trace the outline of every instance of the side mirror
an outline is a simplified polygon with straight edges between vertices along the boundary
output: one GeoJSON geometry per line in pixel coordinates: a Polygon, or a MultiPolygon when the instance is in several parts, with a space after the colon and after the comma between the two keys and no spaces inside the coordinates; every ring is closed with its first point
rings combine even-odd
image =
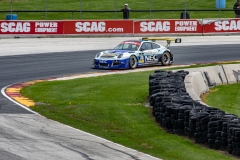
{"type": "Polygon", "coordinates": [[[144,51],[145,49],[144,48],[140,48],[140,51],[144,51]]]}

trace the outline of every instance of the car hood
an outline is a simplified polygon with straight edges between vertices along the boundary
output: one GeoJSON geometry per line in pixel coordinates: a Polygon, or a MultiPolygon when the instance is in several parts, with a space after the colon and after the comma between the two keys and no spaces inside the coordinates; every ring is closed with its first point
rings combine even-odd
{"type": "Polygon", "coordinates": [[[105,57],[108,58],[106,57],[110,58],[118,56],[118,55],[123,53],[134,52],[130,50],[109,50],[101,52],[104,53],[100,56],[103,58],[105,57]]]}

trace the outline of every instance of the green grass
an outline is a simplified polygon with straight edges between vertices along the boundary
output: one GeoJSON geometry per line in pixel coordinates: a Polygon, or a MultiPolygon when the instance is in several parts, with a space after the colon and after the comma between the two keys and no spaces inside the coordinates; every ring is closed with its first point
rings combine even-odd
{"type": "MultiPolygon", "coordinates": [[[[132,10],[169,10],[180,9],[184,10],[186,1],[186,9],[204,9],[216,9],[216,1],[214,0],[209,1],[209,0],[167,0],[169,1],[161,0],[153,0],[149,1],[143,0],[133,0],[129,1],[121,0],[101,0],[103,1],[95,0],[35,0],[12,0],[12,10],[40,10],[44,11],[49,10],[75,10],[79,11],[74,13],[70,12],[66,13],[51,13],[39,12],[38,13],[20,12],[18,14],[18,20],[46,20],[44,19],[52,20],[80,19],[86,20],[87,19],[122,19],[122,12],[81,12],[80,14],[80,10],[84,11],[89,10],[99,10],[103,11],[105,10],[120,11],[124,4],[127,2],[132,10]]],[[[131,19],[179,19],[181,11],[172,11],[170,12],[130,12],[131,19]]],[[[234,18],[234,11],[224,11],[224,9],[220,11],[189,11],[190,17],[194,19],[211,18],[234,18]]],[[[10,0],[0,0],[0,10],[11,10],[10,0]]],[[[237,0],[226,0],[226,9],[232,9],[233,5],[237,0]]],[[[0,19],[5,20],[6,18],[6,14],[9,14],[10,12],[0,13],[0,19]]]]}
{"type": "Polygon", "coordinates": [[[217,86],[212,89],[210,89],[210,92],[206,95],[205,96],[205,101],[208,105],[217,107],[227,112],[228,113],[238,115],[236,116],[240,117],[240,109],[239,111],[240,105],[240,85],[239,83],[235,83],[235,84],[217,86]]]}
{"type": "Polygon", "coordinates": [[[190,139],[169,133],[160,127],[155,121],[151,113],[151,108],[146,107],[143,105],[147,102],[148,90],[148,78],[152,71],[144,72],[103,76],[88,78],[84,78],[65,81],[50,81],[38,83],[24,88],[21,90],[21,94],[41,104],[30,108],[50,119],[52,119],[73,127],[93,134],[109,140],[154,156],[168,160],[211,160],[216,159],[220,160],[231,159],[235,158],[228,156],[221,152],[216,150],[212,150],[206,147],[196,144],[190,139]]]}

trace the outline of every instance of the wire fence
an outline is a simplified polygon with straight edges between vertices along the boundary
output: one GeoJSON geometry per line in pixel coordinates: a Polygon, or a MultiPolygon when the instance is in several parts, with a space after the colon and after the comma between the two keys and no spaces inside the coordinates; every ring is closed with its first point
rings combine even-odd
{"type": "MultiPolygon", "coordinates": [[[[0,0],[0,19],[6,19],[5,14],[18,14],[19,19],[31,20],[32,19],[46,20],[59,19],[122,19],[122,14],[120,10],[127,1],[121,0],[101,0],[103,1],[95,0],[0,0]]],[[[190,15],[190,18],[200,19],[205,18],[233,18],[234,14],[232,9],[232,5],[234,4],[235,0],[229,0],[227,4],[225,0],[217,0],[213,1],[203,0],[180,0],[176,2],[173,0],[164,1],[156,0],[137,0],[139,1],[129,2],[129,5],[131,9],[131,19],[179,19],[182,12],[186,13],[187,11],[190,15]]]]}

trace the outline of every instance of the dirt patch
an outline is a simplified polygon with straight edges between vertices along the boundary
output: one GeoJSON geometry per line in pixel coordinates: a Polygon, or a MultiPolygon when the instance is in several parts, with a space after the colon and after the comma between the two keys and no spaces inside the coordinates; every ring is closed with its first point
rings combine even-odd
{"type": "Polygon", "coordinates": [[[202,102],[206,103],[206,98],[209,94],[217,91],[219,89],[214,88],[212,89],[210,89],[208,93],[201,95],[200,97],[202,101],[202,102]]]}

